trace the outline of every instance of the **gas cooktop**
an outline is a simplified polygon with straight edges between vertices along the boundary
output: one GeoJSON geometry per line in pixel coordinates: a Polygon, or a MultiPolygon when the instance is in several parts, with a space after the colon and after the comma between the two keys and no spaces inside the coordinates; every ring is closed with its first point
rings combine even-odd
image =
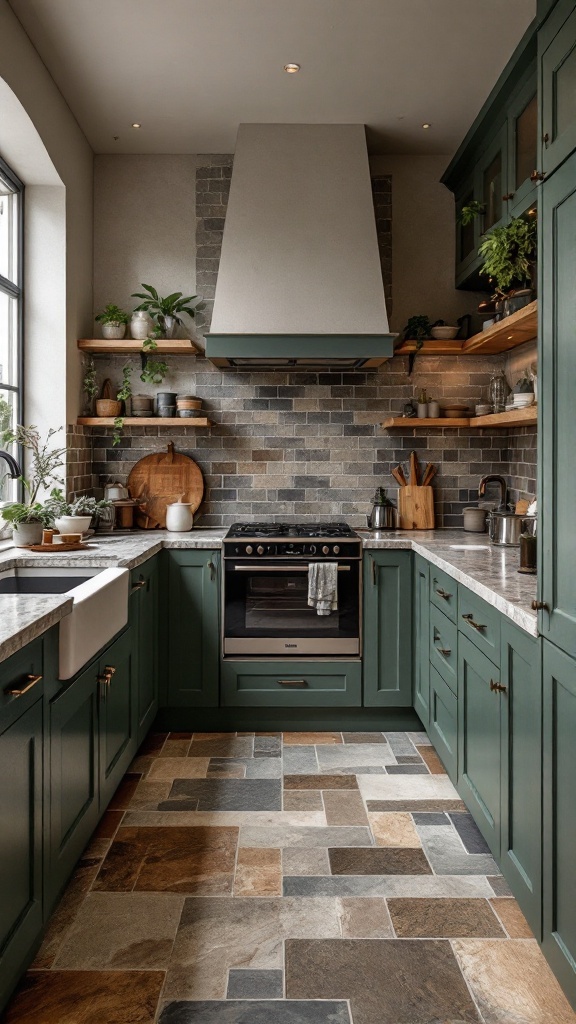
{"type": "Polygon", "coordinates": [[[225,539],[244,538],[283,538],[287,537],[302,538],[356,538],[356,534],[347,524],[340,522],[334,523],[305,523],[295,524],[273,523],[239,523],[233,524],[227,534],[225,539]]]}

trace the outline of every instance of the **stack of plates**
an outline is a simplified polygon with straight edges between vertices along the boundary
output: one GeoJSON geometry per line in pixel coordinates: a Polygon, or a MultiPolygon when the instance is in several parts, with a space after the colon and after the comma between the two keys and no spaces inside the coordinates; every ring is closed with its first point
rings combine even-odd
{"type": "Polygon", "coordinates": [[[534,401],[534,394],[531,392],[527,393],[515,393],[513,396],[513,408],[523,408],[532,405],[534,401]]]}

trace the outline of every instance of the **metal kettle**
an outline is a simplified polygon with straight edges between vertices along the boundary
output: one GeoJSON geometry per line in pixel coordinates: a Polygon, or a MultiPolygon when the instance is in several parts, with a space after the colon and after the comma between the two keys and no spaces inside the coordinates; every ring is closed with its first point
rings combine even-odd
{"type": "Polygon", "coordinates": [[[369,530],[379,530],[396,529],[397,523],[397,511],[395,506],[391,500],[386,497],[384,488],[378,487],[375,494],[373,507],[369,516],[367,516],[367,522],[369,530]]]}

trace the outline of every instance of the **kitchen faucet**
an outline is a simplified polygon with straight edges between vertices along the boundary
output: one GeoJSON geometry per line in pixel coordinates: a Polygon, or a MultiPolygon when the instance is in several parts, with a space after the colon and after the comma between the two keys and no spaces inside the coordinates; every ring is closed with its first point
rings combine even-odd
{"type": "Polygon", "coordinates": [[[502,511],[506,511],[508,502],[508,486],[506,481],[502,476],[495,474],[490,474],[483,477],[480,481],[478,489],[478,494],[479,498],[484,497],[486,490],[486,485],[491,482],[496,482],[500,485],[501,493],[501,502],[499,508],[502,511]]]}
{"type": "Polygon", "coordinates": [[[14,457],[4,450],[0,450],[0,459],[4,459],[7,463],[9,468],[9,476],[13,479],[17,479],[22,476],[22,471],[18,463],[14,457]]]}

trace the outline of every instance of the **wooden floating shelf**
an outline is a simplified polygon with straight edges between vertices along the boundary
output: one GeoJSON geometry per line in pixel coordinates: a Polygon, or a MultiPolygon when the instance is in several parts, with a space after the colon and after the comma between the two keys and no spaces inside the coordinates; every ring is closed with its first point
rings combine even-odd
{"type": "Polygon", "coordinates": [[[195,355],[202,354],[200,349],[189,339],[160,339],[156,342],[157,348],[152,351],[145,352],[142,341],[133,339],[118,340],[98,339],[82,339],[77,342],[79,350],[87,353],[96,354],[147,354],[152,356],[172,354],[177,355],[195,355]]]}
{"type": "Polygon", "coordinates": [[[480,429],[485,427],[498,428],[502,429],[507,428],[533,425],[537,424],[537,406],[533,405],[522,409],[514,409],[507,412],[480,416],[456,418],[427,418],[391,417],[382,422],[381,426],[386,429],[413,429],[417,430],[432,428],[448,429],[461,428],[480,429]]]}
{"type": "MultiPolygon", "coordinates": [[[[208,427],[212,425],[212,421],[205,417],[177,417],[173,418],[155,417],[122,417],[124,426],[152,426],[167,427],[182,426],[198,428],[208,427]]],[[[114,426],[114,417],[80,417],[76,420],[78,425],[89,426],[114,426]]]]}
{"type": "MultiPolygon", "coordinates": [[[[486,330],[479,333],[464,341],[447,341],[425,340],[418,352],[425,355],[463,355],[496,354],[510,350],[537,337],[537,302],[536,300],[486,330]]],[[[416,343],[412,341],[403,342],[395,350],[395,355],[404,355],[416,352],[416,343]]]]}

